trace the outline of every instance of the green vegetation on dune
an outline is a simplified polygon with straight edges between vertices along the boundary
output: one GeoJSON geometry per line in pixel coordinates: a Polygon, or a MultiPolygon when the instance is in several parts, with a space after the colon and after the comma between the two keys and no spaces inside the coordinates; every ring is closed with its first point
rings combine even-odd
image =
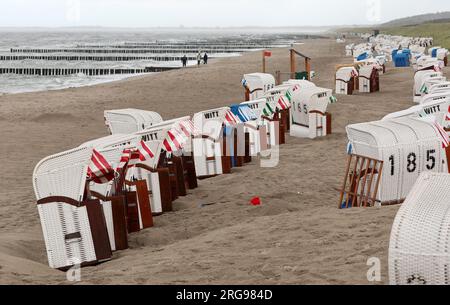
{"type": "Polygon", "coordinates": [[[398,35],[413,37],[434,37],[434,45],[444,47],[450,50],[450,22],[434,22],[432,23],[428,23],[416,25],[409,26],[389,27],[372,27],[357,28],[349,29],[351,28],[341,29],[337,31],[340,33],[350,32],[355,33],[372,33],[375,29],[379,29],[381,34],[398,35]]]}

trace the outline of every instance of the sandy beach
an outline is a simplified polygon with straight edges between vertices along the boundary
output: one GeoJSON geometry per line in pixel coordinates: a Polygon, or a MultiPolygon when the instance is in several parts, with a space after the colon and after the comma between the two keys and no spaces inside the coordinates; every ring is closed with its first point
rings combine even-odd
{"type": "MultiPolygon", "coordinates": [[[[201,181],[199,188],[174,203],[175,211],[155,218],[155,227],[130,236],[130,250],[115,253],[112,261],[82,270],[82,284],[367,284],[367,259],[378,256],[382,263],[382,284],[388,284],[388,251],[390,231],[398,206],[378,208],[338,210],[339,191],[345,174],[347,138],[345,128],[348,124],[381,119],[386,114],[412,106],[413,68],[397,69],[388,66],[388,72],[381,77],[381,92],[368,95],[338,96],[338,103],[330,106],[329,111],[333,116],[333,135],[314,140],[287,137],[287,144],[281,147],[279,167],[261,169],[257,161],[240,169],[233,169],[233,174],[201,181]],[[249,206],[249,202],[253,196],[261,196],[262,207],[249,206]]],[[[156,111],[167,119],[244,101],[244,91],[240,83],[243,74],[260,71],[261,67],[261,54],[257,52],[238,57],[212,60],[211,65],[169,72],[95,86],[57,91],[0,96],[1,161],[3,177],[0,181],[0,284],[67,284],[65,273],[49,269],[32,184],[32,172],[37,162],[46,156],[75,147],[89,140],[108,135],[102,116],[105,109],[136,108],[156,111]]],[[[344,45],[331,40],[307,40],[297,49],[313,58],[312,66],[317,75],[314,81],[318,86],[334,89],[335,65],[353,61],[345,56],[344,45]]],[[[288,49],[275,49],[268,63],[268,72],[289,71],[288,49]]]]}

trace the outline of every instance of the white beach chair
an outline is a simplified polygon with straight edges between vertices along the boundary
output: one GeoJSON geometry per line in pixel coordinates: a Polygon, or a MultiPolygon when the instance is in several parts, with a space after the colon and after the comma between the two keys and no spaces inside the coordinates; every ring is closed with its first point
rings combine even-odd
{"type": "Polygon", "coordinates": [[[169,122],[165,122],[157,124],[150,128],[140,131],[135,134],[141,141],[153,143],[159,147],[153,147],[152,151],[156,154],[152,164],[145,167],[133,169],[130,173],[134,178],[139,180],[142,179],[146,181],[149,188],[149,192],[151,200],[152,211],[156,216],[164,212],[168,212],[172,210],[171,205],[173,200],[172,187],[169,180],[167,180],[170,175],[168,168],[160,168],[160,165],[167,166],[166,154],[163,161],[161,154],[165,150],[163,142],[167,139],[169,132],[176,120],[172,120],[169,122]]]}
{"type": "Polygon", "coordinates": [[[202,179],[223,174],[224,172],[222,160],[223,154],[222,138],[223,136],[223,127],[226,121],[225,117],[230,108],[226,107],[200,112],[194,115],[193,119],[194,125],[199,134],[194,137],[193,142],[193,148],[196,172],[198,177],[202,179]]]}
{"type": "Polygon", "coordinates": [[[313,138],[324,136],[331,133],[331,115],[327,113],[327,107],[334,99],[331,89],[320,88],[316,86],[298,90],[298,93],[292,104],[291,126],[290,135],[294,137],[315,139],[313,138]]]}
{"type": "MultiPolygon", "coordinates": [[[[368,163],[364,160],[372,160],[382,164],[382,170],[376,175],[374,180],[380,180],[379,189],[375,191],[376,200],[371,205],[386,205],[402,203],[411,189],[421,172],[435,172],[440,173],[448,171],[445,151],[442,147],[443,138],[433,122],[411,117],[403,117],[389,120],[357,124],[346,126],[352,154],[359,160],[358,166],[362,166],[361,170],[363,174],[368,163]]],[[[364,191],[370,188],[360,185],[354,184],[356,189],[364,191]]],[[[362,185],[365,178],[362,173],[360,179],[352,179],[362,185]]],[[[356,171],[354,177],[358,178],[356,171]]]]}
{"type": "Polygon", "coordinates": [[[84,197],[86,185],[87,173],[93,151],[91,147],[83,147],[50,156],[38,163],[33,174],[33,181],[34,189],[38,202],[38,208],[50,267],[58,269],[68,268],[75,265],[86,265],[96,263],[110,259],[112,255],[106,223],[100,202],[96,201],[85,202],[84,197]]]}
{"type": "Polygon", "coordinates": [[[360,68],[359,73],[359,92],[366,93],[372,93],[378,91],[379,91],[379,73],[376,65],[368,64],[370,65],[365,65],[360,68]]]}
{"type": "Polygon", "coordinates": [[[346,49],[345,47],[346,52],[346,56],[353,56],[353,52],[354,44],[353,44],[346,45],[346,49]]]}
{"type": "Polygon", "coordinates": [[[250,101],[258,99],[262,97],[266,92],[275,87],[275,79],[272,74],[262,73],[253,73],[249,74],[245,74],[243,77],[242,83],[246,91],[246,95],[247,99],[246,100],[250,101]]]}
{"type": "Polygon", "coordinates": [[[421,89],[421,96],[423,97],[431,92],[431,87],[444,83],[447,81],[446,77],[442,76],[437,76],[439,77],[432,77],[428,78],[425,80],[421,89]]]}
{"type": "Polygon", "coordinates": [[[442,68],[444,64],[436,58],[432,58],[428,56],[423,56],[417,59],[416,70],[417,72],[421,71],[432,70],[442,69],[442,68]]]}
{"type": "Polygon", "coordinates": [[[428,79],[436,77],[443,77],[443,76],[442,72],[437,72],[433,70],[427,70],[423,71],[417,71],[414,77],[414,87],[413,91],[414,101],[415,103],[419,103],[421,101],[422,97],[422,93],[423,87],[427,79],[428,79]]]}
{"type": "Polygon", "coordinates": [[[439,46],[435,47],[433,47],[428,50],[428,54],[434,58],[435,58],[440,61],[445,62],[445,65],[447,65],[447,57],[449,53],[448,49],[443,48],[439,46]]]}
{"type": "MultiPolygon", "coordinates": [[[[266,93],[265,97],[274,97],[275,107],[276,112],[274,118],[279,121],[280,134],[279,137],[279,144],[285,144],[285,133],[289,133],[291,124],[290,123],[292,103],[294,102],[297,97],[298,93],[303,88],[309,87],[312,83],[306,80],[302,80],[302,82],[294,83],[294,80],[289,80],[281,85],[277,86],[270,90],[266,93]]],[[[269,101],[272,103],[274,101],[269,101]]]]}
{"type": "Polygon", "coordinates": [[[450,210],[450,174],[423,173],[418,179],[398,212],[392,227],[389,249],[389,280],[391,285],[450,285],[450,274],[449,270],[450,262],[450,210]]]}
{"type": "MultiPolygon", "coordinates": [[[[110,183],[98,184],[90,182],[88,187],[91,198],[97,199],[101,202],[108,232],[109,239],[112,251],[124,250],[128,248],[127,226],[126,219],[126,204],[124,196],[122,196],[116,193],[116,185],[117,181],[111,181],[110,183]]],[[[98,150],[115,169],[118,165],[123,152],[123,148],[119,147],[106,149],[104,147],[96,146],[87,146],[98,150]]]]}
{"type": "Polygon", "coordinates": [[[336,94],[351,95],[352,95],[355,87],[355,79],[358,75],[358,74],[357,70],[353,67],[343,67],[339,69],[338,69],[336,73],[336,94]]]}
{"type": "Polygon", "coordinates": [[[266,125],[262,123],[261,114],[262,109],[259,108],[261,101],[265,101],[264,98],[249,102],[245,102],[238,105],[230,106],[233,113],[241,122],[242,130],[240,131],[238,125],[238,132],[243,132],[238,138],[238,145],[240,146],[245,143],[245,161],[250,162],[252,157],[256,157],[263,151],[268,150],[268,145],[267,138],[268,134],[266,125]],[[245,135],[249,138],[247,140],[245,135]]]}
{"type": "Polygon", "coordinates": [[[430,94],[425,96],[420,104],[412,107],[408,109],[386,115],[382,120],[384,121],[402,117],[415,117],[417,118],[432,117],[432,121],[434,121],[438,123],[445,128],[447,128],[449,123],[447,119],[446,119],[449,112],[450,100],[450,94],[444,94],[430,94]]]}
{"type": "Polygon", "coordinates": [[[162,149],[165,153],[165,157],[160,162],[160,164],[165,163],[172,171],[176,171],[172,166],[177,166],[177,177],[178,179],[176,185],[177,194],[174,198],[187,195],[187,189],[195,189],[197,186],[197,181],[193,156],[192,139],[196,132],[195,128],[190,116],[185,116],[185,117],[164,121],[158,124],[154,124],[153,127],[138,133],[137,134],[145,140],[152,140],[157,139],[162,141],[162,149]]]}
{"type": "Polygon", "coordinates": [[[280,142],[279,137],[280,137],[279,122],[273,119],[273,115],[276,109],[276,102],[274,96],[270,96],[264,98],[242,103],[242,104],[250,107],[253,111],[258,119],[255,121],[245,122],[246,130],[250,135],[250,155],[255,156],[271,147],[279,146],[280,142]]]}
{"type": "Polygon", "coordinates": [[[135,109],[108,110],[104,112],[105,122],[109,130],[112,135],[117,134],[131,134],[143,130],[163,121],[162,117],[156,112],[135,109]]]}
{"type": "Polygon", "coordinates": [[[447,93],[449,93],[450,95],[450,82],[444,81],[446,82],[441,82],[437,84],[432,85],[429,90],[429,94],[447,93]]]}

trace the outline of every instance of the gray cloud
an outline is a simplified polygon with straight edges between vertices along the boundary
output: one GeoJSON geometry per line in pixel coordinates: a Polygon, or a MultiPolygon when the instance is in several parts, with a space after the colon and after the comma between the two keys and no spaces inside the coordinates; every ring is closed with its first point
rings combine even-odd
{"type": "Polygon", "coordinates": [[[0,9],[1,13],[0,26],[70,26],[77,25],[127,27],[186,26],[247,26],[251,25],[260,26],[308,26],[358,24],[367,24],[372,23],[376,20],[383,21],[423,13],[450,10],[450,2],[446,0],[429,0],[422,6],[423,2],[403,0],[390,1],[386,0],[314,0],[163,0],[21,0],[0,0],[0,9]],[[379,9],[373,9],[373,3],[380,3],[379,9]]]}

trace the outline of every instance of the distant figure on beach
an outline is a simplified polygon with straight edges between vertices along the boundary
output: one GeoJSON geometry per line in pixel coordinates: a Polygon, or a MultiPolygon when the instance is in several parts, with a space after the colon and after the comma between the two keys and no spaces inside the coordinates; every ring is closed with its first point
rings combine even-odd
{"type": "Polygon", "coordinates": [[[207,65],[208,63],[208,56],[206,52],[205,53],[203,57],[204,64],[207,65]]]}
{"type": "Polygon", "coordinates": [[[202,58],[200,51],[197,56],[198,67],[199,66],[200,66],[202,58]]]}
{"type": "Polygon", "coordinates": [[[186,68],[187,64],[188,59],[186,55],[184,55],[181,60],[184,68],[185,66],[186,68]]]}

